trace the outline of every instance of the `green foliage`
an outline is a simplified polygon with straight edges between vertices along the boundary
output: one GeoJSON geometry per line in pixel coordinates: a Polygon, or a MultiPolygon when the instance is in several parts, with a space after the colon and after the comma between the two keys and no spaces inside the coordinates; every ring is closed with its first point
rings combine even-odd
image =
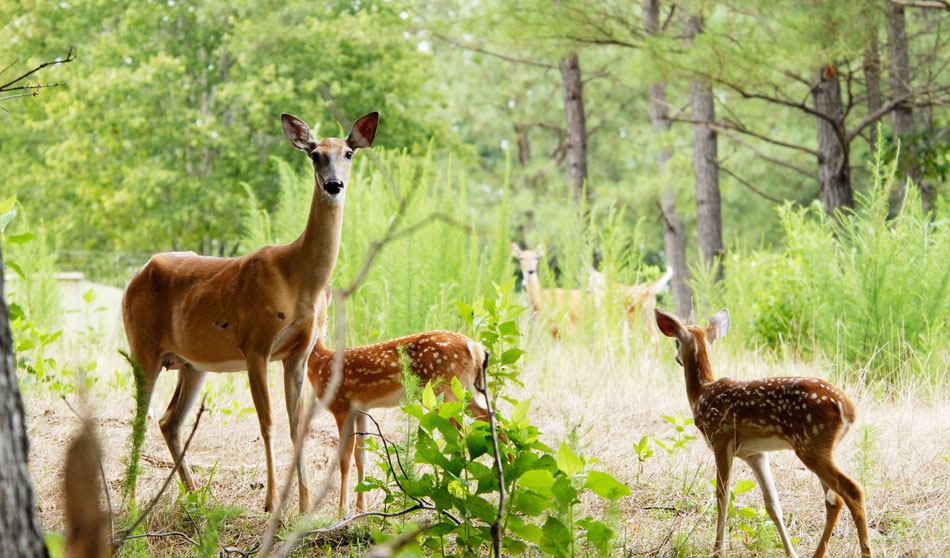
{"type": "Polygon", "coordinates": [[[139,463],[145,435],[148,407],[146,388],[144,384],[144,373],[139,364],[125,351],[120,352],[132,369],[133,376],[135,380],[136,391],[135,395],[136,405],[136,413],[133,420],[130,438],[130,453],[125,465],[125,477],[122,482],[123,499],[130,499],[130,505],[134,506],[134,497],[138,474],[140,470],[139,463]]]}
{"type": "Polygon", "coordinates": [[[694,285],[708,308],[727,306],[732,314],[733,329],[748,347],[764,345],[804,355],[816,352],[833,360],[842,372],[858,371],[866,381],[899,384],[914,377],[927,382],[936,381],[944,369],[941,358],[950,348],[946,336],[941,334],[950,318],[950,230],[921,213],[918,189],[909,186],[900,214],[888,218],[888,197],[895,184],[895,162],[887,164],[878,156],[871,169],[872,183],[866,194],[859,194],[855,212],[838,215],[838,222],[828,217],[817,204],[804,208],[784,207],[779,210],[786,244],[781,252],[762,251],[733,255],[725,261],[726,279],[717,289],[694,285]]]}
{"type": "MultiPolygon", "coordinates": [[[[394,467],[389,450],[374,443],[386,479],[367,479],[361,489],[380,488],[386,492],[386,503],[398,501],[401,490],[411,499],[429,499],[441,514],[420,538],[421,548],[435,556],[459,555],[472,557],[491,544],[491,527],[498,515],[499,476],[492,454],[494,450],[488,422],[471,418],[466,410],[474,394],[467,392],[455,377],[450,388],[457,401],[444,401],[427,382],[418,402],[406,402],[401,410],[417,421],[412,461],[419,466],[415,475],[394,467]]],[[[630,489],[606,473],[591,469],[595,460],[576,453],[564,442],[556,452],[539,440],[540,431],[528,421],[529,403],[506,398],[514,407],[510,417],[497,418],[498,438],[507,503],[502,518],[504,553],[520,556],[533,544],[549,555],[563,557],[574,556],[581,544],[598,553],[607,553],[615,531],[590,515],[576,519],[574,510],[585,490],[612,501],[630,494],[630,489]]],[[[515,317],[524,309],[510,303],[511,283],[496,287],[496,297],[458,305],[463,318],[473,327],[474,337],[501,356],[492,361],[488,373],[496,399],[509,381],[516,381],[522,351],[516,347],[520,333],[515,317]]]]}

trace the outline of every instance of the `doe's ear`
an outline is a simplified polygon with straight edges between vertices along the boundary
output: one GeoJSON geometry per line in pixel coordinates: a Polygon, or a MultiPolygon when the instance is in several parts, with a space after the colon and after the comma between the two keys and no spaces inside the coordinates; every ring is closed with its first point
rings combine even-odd
{"type": "Polygon", "coordinates": [[[723,309],[711,316],[707,330],[707,339],[710,343],[720,338],[724,337],[728,334],[730,327],[730,318],[727,309],[723,309]]]}
{"type": "Polygon", "coordinates": [[[689,334],[682,322],[674,315],[658,308],[654,308],[655,316],[658,327],[663,334],[669,337],[674,337],[684,341],[689,335],[689,334]]]}
{"type": "Polygon", "coordinates": [[[297,149],[309,153],[316,147],[316,143],[307,124],[302,120],[290,114],[283,113],[281,116],[282,124],[285,135],[293,146],[297,149]]]}
{"type": "Polygon", "coordinates": [[[513,242],[510,245],[510,250],[513,256],[517,258],[521,256],[520,255],[522,251],[517,243],[513,242]]]}
{"type": "Polygon", "coordinates": [[[379,113],[374,111],[359,118],[353,125],[346,139],[347,144],[353,149],[366,148],[371,146],[376,134],[379,118],[379,113]]]}
{"type": "Polygon", "coordinates": [[[544,245],[542,242],[540,245],[539,243],[535,250],[538,254],[539,256],[543,255],[544,251],[544,245]]]}

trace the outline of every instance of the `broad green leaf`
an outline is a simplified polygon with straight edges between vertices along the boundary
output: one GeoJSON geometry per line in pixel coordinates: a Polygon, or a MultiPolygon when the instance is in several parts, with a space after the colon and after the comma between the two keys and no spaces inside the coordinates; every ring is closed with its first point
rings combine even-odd
{"type": "Polygon", "coordinates": [[[566,443],[562,441],[562,445],[558,451],[556,459],[559,469],[569,477],[572,477],[584,470],[584,463],[566,443]]]}
{"type": "Polygon", "coordinates": [[[756,483],[748,479],[744,479],[737,482],[734,489],[734,493],[738,495],[749,491],[756,487],[756,483]]]}
{"type": "Polygon", "coordinates": [[[559,476],[552,487],[552,492],[560,503],[565,507],[573,504],[577,502],[577,491],[572,485],[568,477],[559,476]]]}
{"type": "Polygon", "coordinates": [[[451,387],[452,391],[456,398],[460,401],[464,401],[465,390],[457,376],[452,376],[451,381],[451,387]]]}
{"type": "Polygon", "coordinates": [[[589,488],[601,497],[611,500],[615,500],[631,494],[629,487],[618,481],[610,474],[597,471],[590,471],[584,486],[584,488],[589,488]]]}
{"type": "Polygon", "coordinates": [[[515,363],[526,352],[518,348],[512,348],[503,352],[500,359],[500,363],[503,365],[510,365],[515,363]]]}
{"type": "Polygon", "coordinates": [[[28,242],[35,238],[35,235],[31,233],[21,233],[23,234],[12,235],[6,236],[6,241],[10,244],[23,244],[28,242]]]}
{"type": "Polygon", "coordinates": [[[548,517],[542,528],[542,533],[539,546],[545,553],[561,557],[572,555],[571,549],[573,542],[573,538],[569,529],[559,520],[553,517],[548,517]]]}
{"type": "Polygon", "coordinates": [[[548,470],[529,470],[521,476],[519,480],[520,485],[543,496],[553,496],[552,489],[555,481],[553,476],[548,470]]]}
{"type": "Polygon", "coordinates": [[[427,382],[423,390],[422,399],[422,404],[428,409],[434,409],[436,405],[436,397],[434,391],[432,387],[431,382],[427,382]]]}

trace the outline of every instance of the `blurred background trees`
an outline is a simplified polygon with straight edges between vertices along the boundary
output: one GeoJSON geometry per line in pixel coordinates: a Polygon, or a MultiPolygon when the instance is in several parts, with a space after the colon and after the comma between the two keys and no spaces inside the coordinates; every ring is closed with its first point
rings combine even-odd
{"type": "MultiPolygon", "coordinates": [[[[461,173],[468,203],[476,208],[498,202],[495,193],[510,172],[513,237],[535,242],[563,237],[580,203],[586,211],[622,205],[629,230],[640,223],[644,261],[660,267],[674,266],[679,311],[688,310],[688,264],[701,261],[708,266],[731,249],[782,243],[777,205],[822,203],[827,212],[851,208],[868,183],[866,167],[878,122],[892,151],[901,140],[900,181],[892,197],[892,212],[898,209],[907,178],[920,187],[925,211],[939,205],[946,188],[950,49],[944,48],[950,12],[883,0],[856,3],[687,1],[541,0],[463,2],[365,1],[303,2],[170,0],[129,3],[101,0],[57,3],[7,2],[0,10],[6,59],[24,64],[76,47],[77,62],[54,70],[70,86],[43,92],[44,102],[10,106],[21,126],[0,126],[0,157],[4,162],[4,195],[15,194],[31,220],[43,223],[61,264],[118,284],[153,252],[175,248],[226,256],[253,248],[241,245],[249,191],[260,208],[274,212],[279,200],[277,158],[292,157],[281,139],[278,113],[290,112],[314,122],[319,135],[339,135],[329,99],[347,116],[378,109],[383,116],[380,146],[431,158],[434,165],[461,173]]],[[[593,264],[602,256],[592,247],[593,264]]]]}

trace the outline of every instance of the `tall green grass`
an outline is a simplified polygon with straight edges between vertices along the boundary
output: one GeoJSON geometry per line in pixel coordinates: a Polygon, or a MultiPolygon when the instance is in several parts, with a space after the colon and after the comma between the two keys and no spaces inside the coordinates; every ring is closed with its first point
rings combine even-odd
{"type": "Polygon", "coordinates": [[[865,193],[858,194],[855,212],[840,214],[837,224],[818,203],[806,208],[783,207],[779,210],[786,246],[778,251],[762,250],[733,254],[725,260],[726,280],[717,286],[703,280],[701,273],[694,285],[707,310],[724,305],[732,312],[736,332],[744,336],[747,345],[764,345],[802,355],[818,354],[834,362],[839,373],[860,375],[869,381],[898,385],[911,379],[931,384],[947,371],[944,359],[950,349],[950,337],[945,333],[950,315],[950,233],[945,215],[923,215],[918,188],[909,187],[901,212],[891,219],[888,215],[888,198],[894,184],[896,164],[883,162],[879,154],[871,168],[872,183],[865,193]]]}
{"type": "MultiPolygon", "coordinates": [[[[384,245],[363,283],[347,303],[348,344],[368,343],[429,329],[462,327],[455,302],[493,294],[492,283],[511,277],[515,268],[508,252],[511,207],[507,180],[474,204],[462,175],[453,170],[451,161],[437,165],[431,158],[377,150],[378,166],[366,155],[358,157],[348,186],[340,254],[331,282],[341,287],[349,285],[358,274],[375,242],[384,237],[405,196],[408,200],[399,229],[425,223],[411,233],[384,245]]],[[[252,247],[267,243],[287,242],[299,235],[304,225],[313,190],[312,170],[279,163],[280,202],[273,216],[265,213],[251,197],[245,220],[245,246],[252,247]]]]}

